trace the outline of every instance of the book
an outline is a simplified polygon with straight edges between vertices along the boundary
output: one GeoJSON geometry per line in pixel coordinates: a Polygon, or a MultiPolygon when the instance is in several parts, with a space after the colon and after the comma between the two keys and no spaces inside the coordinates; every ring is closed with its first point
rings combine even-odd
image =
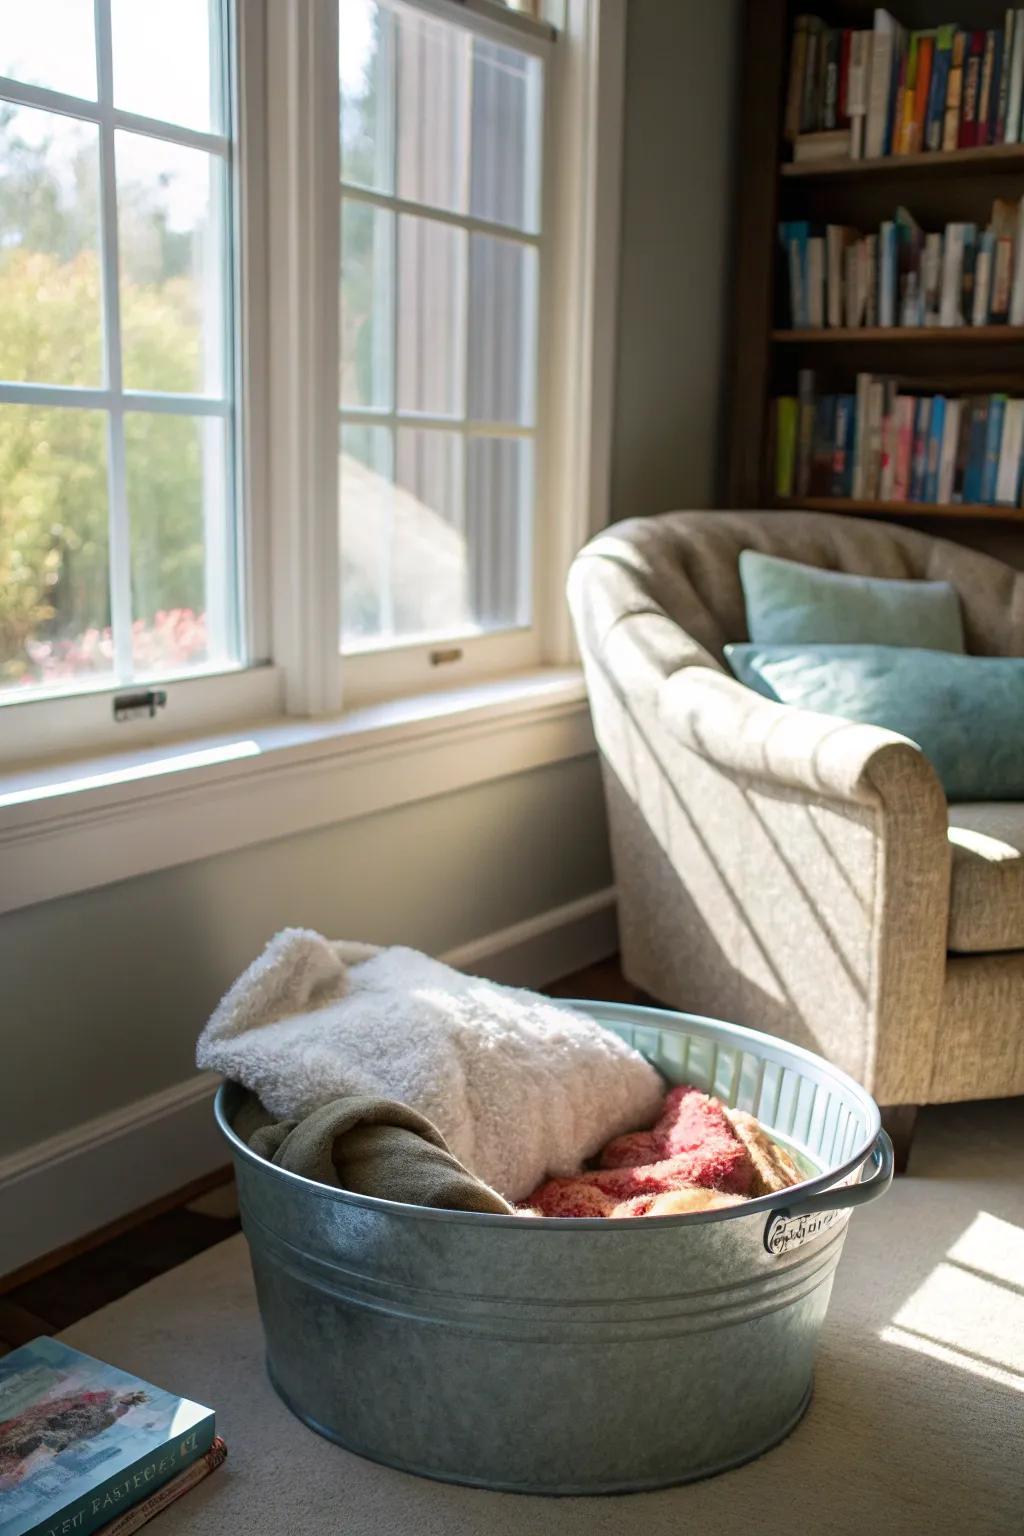
{"type": "Polygon", "coordinates": [[[1006,324],[1009,320],[1011,285],[1012,281],[1013,240],[997,233],[993,235],[994,245],[988,319],[990,324],[1006,324]]]}
{"type": "Polygon", "coordinates": [[[990,123],[993,85],[995,69],[995,55],[996,33],[994,29],[989,29],[984,33],[985,41],[980,71],[977,102],[975,144],[981,147],[990,141],[990,123]]]}
{"type": "Polygon", "coordinates": [[[227,1447],[222,1438],[216,1435],[209,1450],[187,1468],[171,1478],[155,1492],[102,1528],[97,1536],[130,1536],[217,1469],[227,1459],[227,1447]]]}
{"type": "Polygon", "coordinates": [[[995,246],[995,238],[991,231],[985,231],[979,236],[974,272],[974,281],[970,322],[972,326],[983,326],[988,323],[988,319],[995,246]]]}
{"type": "Polygon", "coordinates": [[[818,80],[821,58],[824,23],[817,17],[807,16],[807,35],[800,118],[800,133],[812,132],[819,127],[818,110],[818,80]]]}
{"type": "Polygon", "coordinates": [[[894,154],[906,154],[911,152],[916,96],[917,67],[921,34],[915,31],[909,35],[903,75],[898,94],[897,110],[898,120],[895,130],[894,154]]]}
{"type": "Polygon", "coordinates": [[[787,259],[789,311],[789,323],[793,329],[808,325],[807,283],[807,250],[811,226],[805,221],[786,221],[779,224],[779,238],[787,259]]]}
{"type": "Polygon", "coordinates": [[[784,120],[784,136],[791,144],[800,132],[804,74],[805,70],[809,24],[810,18],[805,14],[796,15],[791,41],[789,72],[784,120]]]}
{"type": "Polygon", "coordinates": [[[1005,405],[998,468],[993,499],[997,505],[1017,506],[1020,496],[1022,453],[1024,449],[1024,399],[1007,399],[1005,405]]]}
{"type": "Polygon", "coordinates": [[[998,81],[998,90],[996,94],[992,143],[1006,143],[1006,130],[1008,114],[1009,92],[1015,13],[1011,7],[1006,9],[1003,30],[1000,41],[1000,51],[998,81]]]}
{"type": "Polygon", "coordinates": [[[839,76],[842,35],[839,29],[832,28],[826,32],[823,53],[823,63],[822,102],[820,120],[822,129],[828,131],[835,130],[838,124],[839,76]]]}
{"type": "Polygon", "coordinates": [[[1010,323],[1014,325],[1024,324],[1024,197],[1018,202],[1016,224],[1014,234],[1013,263],[1009,317],[1010,323]]]}
{"type": "Polygon", "coordinates": [[[892,492],[892,501],[901,502],[908,500],[910,483],[914,425],[915,402],[912,396],[900,395],[896,401],[896,453],[892,492]]]}
{"type": "Polygon", "coordinates": [[[1002,394],[994,394],[990,397],[981,476],[980,501],[990,505],[995,499],[1003,426],[1007,397],[1002,394]]]}
{"type": "Polygon", "coordinates": [[[890,98],[896,59],[896,41],[898,24],[893,16],[882,8],[876,8],[874,14],[871,70],[869,79],[864,152],[865,158],[877,158],[886,154],[890,98]]]}
{"type": "Polygon", "coordinates": [[[969,36],[963,30],[957,30],[952,47],[944,113],[941,149],[947,151],[956,149],[959,144],[960,122],[962,103],[964,71],[969,36]]]}
{"type": "Polygon", "coordinates": [[[866,373],[859,373],[856,379],[856,390],[854,420],[854,459],[852,477],[852,496],[856,499],[866,498],[867,426],[869,395],[871,376],[866,373]]]}
{"type": "Polygon", "coordinates": [[[851,139],[850,156],[855,159],[863,158],[865,151],[865,125],[868,106],[868,85],[871,68],[873,34],[866,29],[852,32],[846,96],[846,112],[848,116],[851,139]]]}
{"type": "Polygon", "coordinates": [[[924,500],[927,471],[927,461],[932,402],[930,397],[917,397],[915,404],[915,413],[909,497],[910,501],[919,502],[924,500]]]}
{"type": "Polygon", "coordinates": [[[922,324],[926,326],[938,326],[939,318],[942,272],[942,235],[932,231],[925,236],[921,265],[922,309],[922,324]]]}
{"type": "Polygon", "coordinates": [[[851,395],[836,396],[834,428],[834,449],[830,493],[834,497],[847,497],[851,494],[853,473],[855,397],[851,395]]]}
{"type": "Polygon", "coordinates": [[[971,34],[965,57],[958,147],[976,147],[978,143],[978,120],[982,65],[986,42],[986,32],[977,28],[971,34]]]}
{"type": "Polygon", "coordinates": [[[992,144],[1002,141],[998,138],[999,128],[999,108],[1002,91],[1003,59],[1005,27],[993,31],[993,47],[992,68],[988,104],[986,136],[985,142],[992,144]]]}
{"type": "Polygon", "coordinates": [[[932,401],[926,457],[922,500],[931,503],[937,502],[938,485],[941,451],[944,429],[946,402],[944,396],[936,395],[932,401]]]}
{"type": "Polygon", "coordinates": [[[49,1338],[40,1338],[0,1359],[0,1536],[48,1536],[54,1531],[90,1536],[203,1456],[212,1446],[216,1418],[211,1410],[159,1388],[49,1338]]]}
{"type": "Polygon", "coordinates": [[[1008,90],[1004,142],[1015,143],[1020,141],[1022,102],[1022,87],[1024,83],[1024,9],[1017,8],[1014,13],[1014,20],[1012,32],[1012,46],[1008,71],[1008,90]]]}
{"type": "Polygon", "coordinates": [[[793,158],[796,163],[819,163],[835,159],[845,159],[851,156],[851,133],[849,128],[824,131],[803,132],[793,140],[793,158]]]}
{"type": "Polygon", "coordinates": [[[907,153],[919,153],[924,148],[924,133],[929,97],[936,35],[930,31],[918,35],[916,65],[910,119],[906,137],[907,153]]]}
{"type": "Polygon", "coordinates": [[[881,451],[878,496],[880,500],[887,501],[892,499],[893,493],[897,451],[896,385],[892,379],[882,380],[881,433],[881,451]]]}
{"type": "Polygon", "coordinates": [[[953,222],[946,226],[943,257],[939,323],[943,327],[954,327],[964,324],[961,309],[963,261],[965,223],[953,222]]]}
{"type": "Polygon", "coordinates": [[[780,499],[793,496],[797,440],[798,412],[798,399],[791,397],[778,397],[775,404],[776,423],[775,490],[780,499]]]}
{"type": "Polygon", "coordinates": [[[948,24],[936,28],[928,101],[925,116],[923,140],[923,149],[938,152],[942,147],[943,128],[952,53],[956,30],[954,25],[948,24]]]}
{"type": "Polygon", "coordinates": [[[842,327],[844,323],[844,276],[847,252],[857,240],[857,231],[848,226],[828,225],[826,229],[826,277],[827,323],[829,327],[842,327]]]}
{"type": "Polygon", "coordinates": [[[821,236],[814,236],[807,241],[806,302],[807,323],[810,328],[823,328],[825,324],[825,241],[821,236]]]}
{"type": "Polygon", "coordinates": [[[878,258],[878,237],[873,234],[865,237],[865,325],[869,327],[877,324],[877,280],[878,258]]]}
{"type": "Polygon", "coordinates": [[[798,373],[798,419],[795,481],[797,496],[806,497],[809,491],[815,424],[815,376],[813,370],[801,369],[798,373]]]}
{"type": "Polygon", "coordinates": [[[896,323],[897,260],[896,229],[894,220],[886,220],[880,226],[878,242],[878,271],[879,287],[877,324],[882,327],[893,327],[896,323]]]}
{"type": "Polygon", "coordinates": [[[962,485],[962,500],[968,504],[976,504],[982,501],[982,486],[988,434],[989,401],[987,397],[975,397],[971,404],[967,442],[966,462],[964,467],[962,485]]]}
{"type": "Polygon", "coordinates": [[[942,443],[940,451],[939,471],[936,493],[936,501],[941,505],[946,505],[952,502],[961,416],[963,402],[959,399],[951,398],[946,403],[942,443]]]}

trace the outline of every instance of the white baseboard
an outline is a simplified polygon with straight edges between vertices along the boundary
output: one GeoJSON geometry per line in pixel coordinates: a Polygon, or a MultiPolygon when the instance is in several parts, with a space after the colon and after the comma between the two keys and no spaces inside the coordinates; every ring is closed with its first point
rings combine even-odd
{"type": "MultiPolygon", "coordinates": [[[[80,1238],[223,1166],[230,1158],[213,1120],[211,1105],[218,1078],[206,1072],[0,1159],[0,1276],[80,1238]]],[[[612,954],[617,946],[614,888],[606,888],[449,951],[442,957],[448,963],[507,984],[537,987],[612,954]]]]}

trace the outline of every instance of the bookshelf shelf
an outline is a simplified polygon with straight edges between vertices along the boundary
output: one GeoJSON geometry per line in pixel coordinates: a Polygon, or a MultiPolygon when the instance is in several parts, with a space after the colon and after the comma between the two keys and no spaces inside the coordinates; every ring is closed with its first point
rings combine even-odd
{"type": "Polygon", "coordinates": [[[993,506],[985,504],[940,504],[916,502],[883,502],[859,500],[848,498],[785,498],[775,497],[774,506],[781,510],[810,510],[879,517],[934,517],[1024,522],[1024,510],[1007,506],[993,506]]]}
{"type": "Polygon", "coordinates": [[[988,345],[1003,343],[1019,343],[1024,341],[1024,326],[988,325],[973,327],[886,327],[774,329],[771,334],[772,341],[781,345],[870,344],[916,344],[988,345]]]}
{"type": "Polygon", "coordinates": [[[1000,144],[980,147],[854,160],[848,159],[814,162],[783,162],[780,167],[781,177],[807,179],[856,179],[929,175],[944,176],[968,176],[983,172],[1024,172],[1024,144],[1000,144]]]}

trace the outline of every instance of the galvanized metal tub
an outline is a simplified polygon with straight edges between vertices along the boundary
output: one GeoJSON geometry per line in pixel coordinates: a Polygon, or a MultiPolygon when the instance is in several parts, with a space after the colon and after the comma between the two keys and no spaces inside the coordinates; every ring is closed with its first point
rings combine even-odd
{"type": "Polygon", "coordinates": [[[795,1154],[811,1176],[795,1189],[720,1211],[638,1220],[537,1219],[439,1211],[349,1194],[282,1171],[250,1152],[230,1128],[240,1089],[225,1083],[217,1095],[216,1115],[232,1150],[265,1335],[269,1376],[281,1399],[311,1428],[359,1454],[417,1474],[508,1491],[590,1494],[640,1490],[707,1476],[751,1459],[777,1443],[796,1425],[810,1399],[814,1354],[852,1207],[881,1195],[892,1179],[892,1150],[872,1099],[855,1081],[811,1053],[751,1030],[704,1018],[615,1004],[578,1002],[574,1005],[634,1044],[673,1082],[690,1082],[758,1116],[795,1154]]]}

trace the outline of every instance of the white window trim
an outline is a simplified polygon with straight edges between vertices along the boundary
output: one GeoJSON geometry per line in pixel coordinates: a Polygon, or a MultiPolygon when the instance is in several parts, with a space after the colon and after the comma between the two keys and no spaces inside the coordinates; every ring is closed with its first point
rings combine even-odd
{"type": "MultiPolygon", "coordinates": [[[[615,336],[625,0],[566,0],[566,25],[552,53],[559,113],[549,144],[559,176],[547,182],[558,213],[551,233],[558,260],[540,322],[548,344],[549,500],[551,532],[537,598],[545,616],[541,668],[486,681],[470,669],[461,689],[449,669],[438,669],[442,691],[340,714],[341,659],[333,642],[338,632],[336,373],[324,333],[337,320],[312,303],[313,289],[337,296],[337,125],[320,121],[324,93],[308,89],[320,70],[336,69],[335,0],[297,0],[264,8],[264,0],[238,0],[242,137],[250,163],[269,155],[268,187],[242,172],[243,352],[250,365],[240,400],[248,425],[244,465],[249,513],[247,565],[257,612],[261,588],[271,588],[272,625],[250,636],[255,656],[271,652],[276,662],[225,678],[189,679],[167,689],[205,690],[202,729],[184,737],[172,716],[137,728],[118,758],[68,757],[58,765],[23,761],[0,777],[0,912],[397,804],[591,752],[593,740],[563,592],[574,552],[607,520],[615,336]],[[262,725],[240,731],[227,699],[237,685],[251,689],[240,718],[262,717],[262,725]],[[258,743],[242,768],[231,759],[203,758],[242,739],[258,743]],[[288,220],[313,221],[315,238],[300,245],[288,220]],[[118,775],[109,784],[81,784],[108,771],[118,775]],[[331,409],[313,410],[319,390],[331,409]],[[270,98],[267,123],[257,105],[270,98]],[[267,59],[266,97],[259,71],[267,59]]],[[[490,14],[489,0],[464,0],[468,8],[490,14]]]]}

